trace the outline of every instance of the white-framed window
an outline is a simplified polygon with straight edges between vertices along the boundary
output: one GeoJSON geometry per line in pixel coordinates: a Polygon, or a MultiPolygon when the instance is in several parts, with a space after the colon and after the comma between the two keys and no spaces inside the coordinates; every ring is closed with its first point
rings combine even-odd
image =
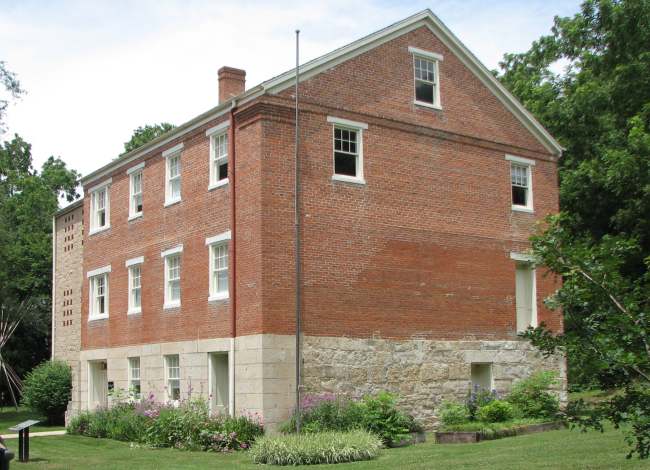
{"type": "Polygon", "coordinates": [[[110,228],[110,195],[109,193],[111,180],[110,180],[90,189],[90,234],[91,234],[110,228]]]}
{"type": "Polygon", "coordinates": [[[337,180],[365,184],[363,162],[363,130],[368,128],[367,124],[329,116],[327,121],[333,124],[333,174],[332,179],[337,180]]]}
{"type": "Polygon", "coordinates": [[[128,270],[128,314],[134,314],[141,313],[142,298],[141,279],[141,266],[144,261],[143,257],[131,259],[126,261],[126,266],[128,270]]]}
{"type": "Polygon", "coordinates": [[[173,204],[181,201],[181,158],[183,147],[182,143],[162,153],[166,161],[165,201],[165,206],[173,204]]]}
{"type": "Polygon", "coordinates": [[[492,368],[492,363],[471,363],[471,377],[472,389],[475,390],[492,391],[494,388],[492,368]]]}
{"type": "Polygon", "coordinates": [[[130,181],[130,190],[129,213],[129,220],[141,216],[143,213],[143,169],[138,169],[138,170],[131,172],[129,177],[130,181]]]}
{"type": "Polygon", "coordinates": [[[413,56],[414,84],[414,103],[421,105],[441,109],[439,70],[439,64],[443,59],[442,55],[412,47],[409,47],[409,51],[413,56]]]}
{"type": "Polygon", "coordinates": [[[140,363],[140,357],[129,357],[128,360],[128,370],[129,388],[129,392],[133,397],[134,399],[139,400],[141,397],[141,386],[140,363]]]}
{"type": "Polygon", "coordinates": [[[225,299],[229,297],[229,287],[228,244],[232,233],[230,231],[205,240],[209,250],[209,296],[208,300],[214,300],[225,299]]]}
{"type": "Polygon", "coordinates": [[[164,259],[164,308],[175,308],[181,306],[181,255],[183,247],[180,244],[179,246],[161,253],[161,255],[164,259]]]}
{"type": "Polygon", "coordinates": [[[165,379],[166,397],[168,401],[176,401],[180,400],[180,368],[179,355],[168,355],[164,356],[165,368],[165,379]]]}
{"type": "Polygon", "coordinates": [[[210,136],[211,156],[210,172],[211,182],[211,187],[217,187],[228,183],[228,134],[226,133],[210,136]]]}
{"type": "Polygon", "coordinates": [[[512,209],[517,211],[532,212],[533,208],[532,168],[535,164],[534,160],[508,155],[506,155],[506,160],[510,161],[511,188],[512,200],[512,209]]]}
{"type": "Polygon", "coordinates": [[[89,321],[108,318],[109,314],[109,274],[111,270],[110,265],[105,267],[96,269],[87,273],[87,277],[89,281],[89,321]]]}

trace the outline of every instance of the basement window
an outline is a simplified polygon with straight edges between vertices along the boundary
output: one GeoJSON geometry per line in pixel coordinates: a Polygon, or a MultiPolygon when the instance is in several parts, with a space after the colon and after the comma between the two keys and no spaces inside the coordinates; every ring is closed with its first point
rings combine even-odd
{"type": "Polygon", "coordinates": [[[164,355],[165,363],[166,397],[168,401],[176,401],[180,400],[180,372],[179,355],[164,355]]]}
{"type": "Polygon", "coordinates": [[[328,122],[334,123],[333,130],[333,179],[335,180],[365,184],[363,170],[363,130],[368,128],[367,124],[332,117],[328,117],[328,122]]]}
{"type": "Polygon", "coordinates": [[[492,372],[492,363],[471,363],[471,376],[472,390],[480,390],[491,391],[494,389],[492,372]]]}
{"type": "Polygon", "coordinates": [[[128,359],[129,371],[129,392],[134,399],[138,401],[141,397],[140,366],[140,357],[132,357],[128,359]]]}

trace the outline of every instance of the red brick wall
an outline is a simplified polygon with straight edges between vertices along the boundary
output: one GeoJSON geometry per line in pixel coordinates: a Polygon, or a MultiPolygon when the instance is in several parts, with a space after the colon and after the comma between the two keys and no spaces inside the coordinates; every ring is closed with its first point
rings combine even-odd
{"type": "MultiPolygon", "coordinates": [[[[456,338],[460,337],[507,338],[515,334],[515,264],[509,257],[511,251],[524,251],[536,220],[558,209],[557,163],[483,85],[425,28],[420,28],[302,83],[302,106],[304,325],[305,334],[397,337],[456,338]],[[370,126],[364,133],[364,174],[367,184],[362,186],[332,181],[332,127],[325,119],[330,115],[366,122],[370,126]],[[412,60],[408,45],[445,55],[440,68],[443,112],[413,105],[412,60]],[[533,172],[535,214],[516,213],[511,210],[508,153],[537,159],[533,172]]],[[[230,302],[208,303],[208,259],[205,238],[230,229],[230,185],[208,192],[208,140],[204,132],[215,120],[183,138],[182,203],[164,209],[164,161],[159,151],[145,156],[143,219],[127,222],[129,181],[125,171],[137,161],[114,172],[111,190],[111,230],[85,238],[84,272],[110,263],[110,319],[83,324],[82,348],[230,336],[230,302]],[[176,311],[163,310],[163,262],[159,252],[182,243],[182,306],[176,311]],[[124,260],[142,255],[143,314],[127,318],[127,273],[124,260]]],[[[237,334],[269,333],[294,334],[293,155],[292,89],[277,96],[259,99],[237,112],[236,151],[237,334]]],[[[539,320],[561,329],[561,315],[545,310],[540,300],[553,291],[556,281],[538,274],[539,320]]],[[[85,200],[85,223],[88,227],[89,201],[85,200]]],[[[84,278],[84,299],[88,299],[88,281],[84,278]]],[[[83,318],[87,321],[88,303],[83,302],[83,318]]]]}

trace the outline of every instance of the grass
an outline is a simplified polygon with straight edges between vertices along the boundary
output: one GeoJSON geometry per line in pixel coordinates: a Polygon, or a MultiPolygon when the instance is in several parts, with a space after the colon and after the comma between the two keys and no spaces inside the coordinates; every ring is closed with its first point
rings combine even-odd
{"type": "Polygon", "coordinates": [[[64,426],[49,426],[45,424],[46,419],[37,413],[34,413],[27,409],[22,407],[17,408],[11,407],[0,407],[0,435],[11,434],[15,433],[14,431],[10,431],[8,428],[26,420],[33,419],[43,421],[29,429],[33,432],[59,430],[64,429],[64,426]]]}
{"type": "Polygon", "coordinates": [[[604,390],[596,389],[592,390],[577,392],[572,392],[569,397],[571,401],[576,401],[581,399],[588,403],[595,404],[612,398],[617,395],[623,394],[623,390],[618,389],[610,390],[604,390]]]}
{"type": "Polygon", "coordinates": [[[460,424],[444,426],[441,430],[444,431],[477,432],[483,431],[485,430],[500,431],[513,428],[519,426],[534,424],[547,423],[553,421],[552,419],[514,419],[509,421],[494,423],[486,423],[478,421],[464,423],[460,424]]]}
{"type": "MultiPolygon", "coordinates": [[[[319,465],[309,466],[309,470],[323,468],[342,470],[397,469],[469,469],[473,470],[490,469],[511,470],[524,468],[529,469],[648,469],[648,461],[625,460],[627,449],[621,432],[609,428],[604,434],[595,432],[583,433],[567,430],[553,431],[473,444],[435,445],[430,435],[427,443],[403,448],[383,450],[377,460],[330,466],[319,465]]],[[[34,469],[84,469],[96,467],[103,470],[118,469],[201,469],[206,468],[244,470],[261,470],[265,468],[281,468],[254,465],[246,452],[223,454],[178,451],[173,449],[159,449],[131,448],[129,444],[106,439],[97,439],[75,436],[35,437],[31,442],[31,462],[27,464],[14,464],[25,470],[34,469]]]]}

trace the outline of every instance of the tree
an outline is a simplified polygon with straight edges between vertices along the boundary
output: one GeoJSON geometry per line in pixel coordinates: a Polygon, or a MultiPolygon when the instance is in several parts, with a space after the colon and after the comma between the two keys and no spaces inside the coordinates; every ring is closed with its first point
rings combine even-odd
{"type": "MultiPolygon", "coordinates": [[[[6,68],[6,64],[4,61],[0,61],[0,82],[9,96],[8,98],[16,99],[24,93],[15,74],[6,68]]],[[[4,123],[4,119],[9,103],[9,99],[2,98],[4,99],[0,99],[0,135],[5,131],[4,123]]]]}
{"type": "Polygon", "coordinates": [[[33,169],[30,145],[18,136],[0,145],[0,301],[5,305],[16,305],[28,300],[31,307],[22,318],[20,325],[3,350],[3,356],[14,368],[20,377],[49,356],[50,347],[49,342],[51,309],[52,217],[58,208],[59,197],[65,197],[69,202],[78,196],[76,189],[79,175],[76,171],[68,169],[63,161],[58,158],[51,157],[44,163],[40,172],[33,169]]]}
{"type": "Polygon", "coordinates": [[[124,154],[136,149],[144,145],[154,139],[162,135],[175,128],[175,126],[166,122],[157,124],[141,126],[134,130],[133,134],[129,141],[124,144],[124,154]]]}
{"type": "Polygon", "coordinates": [[[589,420],[578,405],[572,409],[574,422],[599,427],[605,417],[617,424],[627,420],[632,424],[634,451],[643,458],[650,456],[650,398],[648,333],[650,286],[650,11],[650,0],[586,0],[573,18],[555,18],[552,34],[541,38],[524,54],[507,54],[501,64],[501,80],[544,124],[566,149],[560,163],[560,193],[561,215],[550,219],[545,231],[533,238],[533,248],[540,261],[564,279],[563,286],[550,301],[551,306],[562,307],[565,318],[565,334],[556,337],[543,326],[526,334],[534,343],[548,353],[562,347],[569,355],[569,380],[604,388],[625,387],[625,394],[591,411],[589,420]]]}

